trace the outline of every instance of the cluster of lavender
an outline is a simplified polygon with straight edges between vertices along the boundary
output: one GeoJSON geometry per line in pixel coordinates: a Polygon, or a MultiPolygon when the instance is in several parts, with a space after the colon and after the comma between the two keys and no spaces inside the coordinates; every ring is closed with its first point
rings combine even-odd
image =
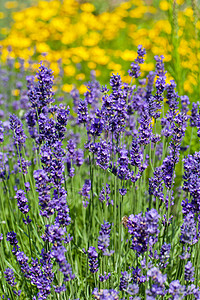
{"type": "MultiPolygon", "coordinates": [[[[69,109],[66,109],[64,105],[56,106],[51,106],[54,101],[52,89],[53,81],[52,71],[41,64],[38,72],[36,76],[37,82],[34,82],[34,78],[29,76],[27,79],[28,85],[28,95],[31,105],[26,114],[26,120],[30,135],[35,141],[40,157],[40,165],[43,167],[34,171],[33,176],[35,180],[36,191],[38,192],[40,209],[40,215],[49,219],[51,215],[55,215],[54,222],[52,225],[47,225],[44,233],[42,237],[44,244],[40,256],[40,260],[32,258],[30,263],[28,263],[29,259],[20,249],[16,237],[16,233],[12,232],[7,234],[7,239],[13,247],[13,252],[25,278],[38,288],[39,292],[37,294],[38,299],[46,299],[51,292],[52,284],[55,279],[55,274],[53,271],[53,262],[56,261],[59,267],[59,272],[63,273],[63,281],[65,282],[74,279],[75,275],[72,272],[71,266],[68,262],[65,256],[66,249],[62,243],[68,244],[72,239],[66,228],[71,223],[71,219],[69,215],[69,210],[66,199],[67,197],[67,192],[63,186],[64,180],[64,162],[66,154],[62,147],[62,143],[68,119],[69,109]]],[[[22,128],[22,122],[14,115],[10,115],[10,126],[13,133],[14,142],[18,152],[23,171],[25,169],[24,164],[26,163],[21,156],[21,151],[25,144],[26,137],[22,128]]],[[[26,216],[30,208],[24,191],[19,189],[16,194],[15,198],[20,211],[26,216]]],[[[82,164],[82,152],[78,151],[76,161],[79,166],[82,164]]],[[[28,225],[31,221],[28,215],[23,222],[28,225]]],[[[30,184],[25,182],[26,194],[30,189],[30,184]]],[[[57,292],[65,290],[54,286],[57,292]]],[[[23,173],[24,178],[27,173],[27,169],[23,173]]]]}
{"type": "MultiPolygon", "coordinates": [[[[136,299],[200,299],[200,293],[198,285],[198,258],[200,194],[200,152],[192,153],[183,159],[183,153],[188,150],[183,143],[188,124],[200,135],[200,122],[199,103],[192,103],[191,115],[189,111],[190,101],[186,95],[179,97],[174,80],[167,84],[163,56],[156,56],[155,72],[150,71],[145,79],[139,79],[146,50],[140,45],[137,52],[137,57],[128,72],[132,78],[131,85],[123,83],[119,74],[112,74],[110,81],[111,92],[106,86],[101,87],[93,74],[83,101],[75,88],[71,93],[74,105],[72,109],[62,104],[54,104],[55,98],[53,91],[54,73],[42,63],[35,77],[27,76],[27,91],[23,91],[20,81],[16,85],[20,92],[19,101],[13,104],[13,108],[16,113],[9,116],[9,121],[0,122],[0,179],[3,187],[1,201],[7,197],[12,212],[16,221],[23,219],[18,229],[13,221],[8,222],[7,240],[10,244],[15,263],[22,273],[14,275],[14,269],[1,267],[10,290],[1,289],[7,296],[22,297],[29,299],[46,299],[56,293],[65,293],[65,297],[84,299],[136,299]],[[30,251],[19,238],[20,232],[24,232],[28,240],[30,251]],[[175,177],[183,161],[183,183],[179,187],[180,176],[175,177]],[[27,135],[31,137],[32,154],[29,152],[27,135]],[[27,292],[21,291],[25,279],[27,292]],[[4,145],[11,138],[10,129],[13,137],[9,145],[4,145]],[[9,188],[14,184],[14,194],[9,188]],[[21,284],[16,283],[21,275],[21,284]],[[84,284],[88,285],[86,289],[82,288],[84,284]],[[14,214],[17,209],[20,213],[14,214]]],[[[21,61],[20,79],[24,73],[23,61],[21,61]]],[[[2,215],[2,225],[8,213],[6,209],[2,215]]],[[[0,233],[1,247],[6,241],[0,233]]],[[[6,87],[10,75],[3,81],[6,87]]],[[[12,60],[8,61],[12,70],[12,60]]]]}

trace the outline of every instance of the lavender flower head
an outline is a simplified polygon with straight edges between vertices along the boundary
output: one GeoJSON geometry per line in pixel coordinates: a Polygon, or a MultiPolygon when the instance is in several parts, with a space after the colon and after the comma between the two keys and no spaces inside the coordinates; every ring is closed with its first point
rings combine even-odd
{"type": "Polygon", "coordinates": [[[110,244],[110,238],[111,224],[108,222],[104,221],[104,224],[101,225],[101,229],[99,233],[100,234],[98,238],[98,249],[103,251],[103,255],[108,255],[108,256],[112,255],[114,251],[108,251],[108,248],[110,244]]]}
{"type": "Polygon", "coordinates": [[[15,143],[16,147],[20,147],[19,148],[20,151],[22,147],[25,143],[27,137],[26,136],[24,133],[23,126],[22,122],[19,120],[17,116],[13,114],[14,115],[11,115],[9,119],[10,123],[11,130],[13,131],[13,136],[15,143]]]}
{"type": "Polygon", "coordinates": [[[44,66],[41,61],[38,71],[36,75],[36,78],[38,81],[36,85],[33,85],[33,88],[28,90],[28,95],[33,107],[35,108],[42,109],[43,107],[48,105],[54,102],[53,96],[54,94],[52,90],[54,76],[53,75],[53,71],[44,66]]]}
{"type": "Polygon", "coordinates": [[[3,131],[4,133],[3,123],[4,122],[0,121],[0,143],[3,143],[4,139],[4,138],[3,131]]]}
{"type": "Polygon", "coordinates": [[[9,285],[13,287],[18,283],[15,282],[14,271],[12,270],[13,269],[7,268],[4,273],[5,274],[5,278],[9,285]]]}
{"type": "Polygon", "coordinates": [[[119,296],[117,295],[120,293],[112,289],[108,290],[107,289],[103,290],[98,290],[98,288],[95,288],[92,293],[95,299],[102,300],[108,299],[111,300],[119,300],[119,296]]]}
{"type": "Polygon", "coordinates": [[[96,251],[95,247],[91,247],[93,246],[89,247],[88,252],[88,258],[89,264],[89,268],[92,273],[94,273],[98,272],[98,253],[96,251]]]}
{"type": "Polygon", "coordinates": [[[194,219],[194,216],[192,212],[189,212],[184,218],[183,225],[182,223],[181,230],[181,234],[180,239],[181,243],[190,245],[194,245],[198,241],[197,236],[196,227],[196,223],[194,219]]]}
{"type": "Polygon", "coordinates": [[[185,286],[182,286],[179,281],[180,280],[176,280],[172,281],[169,285],[169,289],[168,293],[173,297],[171,299],[175,300],[184,299],[185,295],[185,286]]]}
{"type": "Polygon", "coordinates": [[[158,222],[160,217],[156,210],[157,209],[152,209],[146,213],[143,217],[141,212],[140,214],[133,216],[135,215],[130,215],[128,219],[127,224],[129,234],[131,234],[131,238],[132,242],[131,249],[136,250],[137,254],[137,255],[141,255],[143,253],[147,251],[148,244],[150,247],[152,246],[156,243],[158,234],[159,233],[158,226],[158,222]]]}
{"type": "Polygon", "coordinates": [[[16,194],[15,199],[17,199],[17,204],[19,209],[23,214],[27,214],[29,211],[28,201],[26,197],[25,196],[25,192],[22,190],[18,190],[16,194]]]}
{"type": "Polygon", "coordinates": [[[146,53],[146,51],[143,47],[142,49],[142,45],[139,45],[138,47],[137,54],[138,54],[137,58],[136,58],[134,63],[131,64],[131,69],[128,71],[129,75],[129,76],[137,78],[139,77],[141,73],[140,72],[140,68],[139,64],[145,63],[144,62],[144,57],[146,53]]]}
{"type": "Polygon", "coordinates": [[[194,277],[195,272],[193,271],[195,271],[191,261],[188,261],[186,265],[185,266],[185,280],[189,282],[194,282],[195,278],[194,277]]]}

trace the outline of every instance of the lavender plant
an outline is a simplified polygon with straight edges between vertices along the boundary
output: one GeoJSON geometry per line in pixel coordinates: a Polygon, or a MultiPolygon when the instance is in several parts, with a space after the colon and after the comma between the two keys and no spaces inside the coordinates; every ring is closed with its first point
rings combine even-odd
{"type": "MultiPolygon", "coordinates": [[[[167,83],[163,56],[155,56],[155,70],[150,72],[145,78],[140,78],[146,51],[140,44],[137,53],[137,57],[130,67],[131,84],[123,83],[120,74],[112,74],[109,88],[100,86],[92,72],[91,82],[87,84],[88,91],[82,97],[75,89],[64,99],[65,103],[59,103],[60,96],[53,92],[54,72],[41,63],[36,76],[26,75],[26,82],[22,79],[25,74],[24,68],[20,69],[17,83],[10,82],[10,86],[17,85],[20,91],[18,100],[9,98],[8,90],[4,88],[11,79],[5,66],[6,80],[2,78],[0,104],[3,108],[0,123],[0,201],[1,209],[0,226],[1,274],[0,295],[2,299],[159,299],[200,299],[199,280],[199,217],[200,151],[194,151],[190,144],[186,145],[185,136],[192,132],[190,141],[199,135],[199,103],[191,103],[186,95],[178,96],[174,80],[167,83]],[[13,108],[12,113],[1,99],[10,99],[9,107],[13,108]]],[[[9,60],[8,71],[15,72],[9,60]]]]}

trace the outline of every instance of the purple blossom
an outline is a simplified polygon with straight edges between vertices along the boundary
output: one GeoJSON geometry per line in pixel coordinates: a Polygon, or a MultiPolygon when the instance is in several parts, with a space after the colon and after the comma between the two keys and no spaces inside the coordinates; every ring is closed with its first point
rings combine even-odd
{"type": "Polygon", "coordinates": [[[80,95],[78,90],[74,88],[70,93],[71,96],[73,100],[73,109],[77,114],[78,110],[78,107],[80,99],[80,95]]]}
{"type": "Polygon", "coordinates": [[[50,180],[47,174],[44,170],[35,170],[33,174],[36,184],[36,190],[39,194],[39,204],[41,207],[40,214],[44,216],[48,217],[54,213],[53,209],[52,211],[51,202],[50,204],[51,198],[50,191],[51,189],[50,184],[50,180]]]}
{"type": "Polygon", "coordinates": [[[183,251],[181,255],[179,255],[179,256],[181,260],[186,260],[190,259],[191,256],[190,251],[190,247],[187,247],[183,246],[183,251]]]}
{"type": "Polygon", "coordinates": [[[152,119],[149,115],[147,111],[143,111],[145,112],[142,112],[140,117],[138,121],[140,125],[138,130],[139,138],[139,144],[142,145],[147,145],[149,144],[151,139],[153,135],[152,134],[152,126],[151,121],[152,123],[152,119]]]}
{"type": "Polygon", "coordinates": [[[138,78],[141,74],[140,70],[140,66],[136,63],[131,63],[131,69],[128,70],[128,73],[130,77],[133,77],[138,78]]]}
{"type": "Polygon", "coordinates": [[[185,95],[180,97],[181,99],[181,111],[183,114],[187,114],[189,110],[189,106],[190,102],[188,97],[189,96],[185,95]]]}
{"type": "Polygon", "coordinates": [[[179,281],[180,280],[176,280],[172,281],[169,285],[169,289],[168,292],[172,297],[171,299],[175,300],[184,299],[185,295],[185,286],[182,286],[179,281]]]}
{"type": "Polygon", "coordinates": [[[122,180],[128,180],[130,177],[131,173],[129,169],[129,163],[128,150],[127,150],[124,148],[120,149],[119,150],[119,157],[117,162],[118,164],[117,173],[118,177],[122,180]]]}
{"type": "Polygon", "coordinates": [[[109,196],[111,192],[110,187],[110,185],[106,183],[106,191],[104,187],[102,189],[99,195],[99,201],[102,202],[106,201],[106,204],[107,206],[111,204],[112,206],[113,204],[113,200],[110,200],[110,196],[109,196]]]}
{"type": "Polygon", "coordinates": [[[188,261],[186,265],[185,266],[185,280],[189,282],[194,282],[195,278],[194,277],[194,268],[191,261],[188,261]]]}
{"type": "Polygon", "coordinates": [[[115,74],[112,74],[110,81],[110,85],[112,88],[112,93],[115,99],[119,94],[119,91],[120,93],[122,86],[122,82],[121,77],[117,72],[116,76],[115,74]]]}
{"type": "Polygon", "coordinates": [[[89,116],[88,113],[88,109],[87,102],[85,101],[80,100],[78,108],[78,122],[79,124],[83,123],[87,123],[88,121],[89,116]]]}
{"type": "Polygon", "coordinates": [[[138,55],[135,61],[136,62],[140,63],[138,64],[143,64],[144,62],[144,57],[146,53],[146,52],[145,48],[142,48],[142,45],[138,45],[137,55],[138,53],[138,55]]]}
{"type": "Polygon", "coordinates": [[[162,268],[166,268],[166,267],[169,263],[169,261],[168,261],[170,257],[170,255],[171,245],[169,244],[164,243],[161,247],[159,258],[159,267],[162,268]]]}
{"type": "Polygon", "coordinates": [[[26,136],[24,133],[23,126],[22,122],[19,120],[17,116],[13,114],[14,115],[10,115],[9,122],[10,120],[10,127],[13,132],[13,136],[15,143],[16,147],[19,147],[19,151],[20,151],[22,147],[25,143],[27,137],[26,136]]]}
{"type": "Polygon", "coordinates": [[[110,162],[110,158],[111,154],[110,152],[111,148],[110,144],[103,140],[101,140],[99,144],[98,150],[97,151],[97,155],[96,164],[98,165],[104,170],[108,169],[110,162]]]}
{"type": "Polygon", "coordinates": [[[198,241],[197,236],[196,227],[196,223],[194,219],[194,214],[191,212],[188,213],[188,214],[184,216],[183,225],[182,223],[181,230],[181,234],[180,239],[181,243],[190,245],[194,245],[198,241]]]}
{"type": "Polygon", "coordinates": [[[4,138],[3,131],[4,133],[3,123],[4,122],[0,121],[0,143],[3,143],[4,139],[4,138]]]}
{"type": "Polygon", "coordinates": [[[53,286],[56,293],[59,293],[67,291],[66,290],[66,288],[64,284],[61,286],[54,286],[56,285],[53,286]]]}
{"type": "Polygon", "coordinates": [[[137,54],[138,54],[137,58],[136,58],[134,63],[131,64],[131,69],[128,71],[129,75],[129,76],[137,78],[139,77],[141,73],[140,72],[140,66],[137,64],[143,64],[144,62],[144,56],[146,53],[146,51],[143,47],[142,49],[142,45],[139,45],[138,47],[137,54]]]}
{"type": "Polygon", "coordinates": [[[156,69],[155,73],[157,77],[156,80],[156,94],[152,97],[154,97],[155,105],[155,109],[158,111],[156,112],[155,110],[154,116],[155,120],[156,119],[161,116],[160,115],[161,103],[163,102],[164,96],[163,98],[163,94],[165,87],[165,83],[166,75],[165,77],[166,72],[164,70],[164,64],[163,62],[164,56],[159,56],[161,57],[157,56],[154,57],[156,61],[156,69]]]}
{"type": "Polygon", "coordinates": [[[77,149],[75,152],[73,159],[74,164],[77,164],[75,165],[79,167],[83,164],[84,160],[84,153],[82,149],[77,149]]]}
{"type": "Polygon", "coordinates": [[[117,295],[120,293],[112,289],[108,290],[106,289],[102,290],[98,290],[98,288],[95,288],[92,293],[95,299],[102,300],[106,299],[113,300],[119,300],[119,296],[117,295]]]}
{"type": "Polygon", "coordinates": [[[19,160],[18,158],[18,162],[19,172],[23,172],[21,173],[26,174],[28,173],[28,168],[31,164],[31,162],[27,160],[25,160],[22,156],[19,160]]]}
{"type": "Polygon", "coordinates": [[[88,129],[88,134],[91,134],[93,136],[100,136],[103,131],[103,120],[99,118],[94,118],[91,123],[91,125],[88,129]]]}
{"type": "Polygon", "coordinates": [[[148,243],[150,247],[151,246],[157,241],[157,237],[159,232],[158,227],[158,222],[160,217],[156,210],[154,209],[149,210],[151,211],[146,212],[145,216],[142,216],[142,213],[139,214],[134,216],[135,215],[130,215],[127,222],[128,232],[132,235],[131,240],[132,242],[131,249],[136,250],[137,254],[137,255],[141,255],[143,253],[147,251],[148,243]]]}
{"type": "Polygon", "coordinates": [[[111,275],[111,273],[108,273],[108,275],[105,271],[104,274],[105,275],[99,275],[99,280],[100,282],[104,282],[108,280],[111,275]]]}
{"type": "Polygon", "coordinates": [[[127,192],[127,189],[123,187],[120,189],[119,190],[119,194],[120,192],[121,196],[125,196],[127,192]]]}
{"type": "Polygon", "coordinates": [[[13,287],[16,287],[14,286],[18,283],[15,282],[14,271],[12,269],[8,268],[7,268],[4,273],[5,274],[5,278],[9,285],[13,287]]]}
{"type": "Polygon", "coordinates": [[[32,107],[37,109],[39,114],[40,114],[42,108],[54,102],[53,96],[54,94],[52,90],[54,76],[52,70],[44,66],[41,61],[38,71],[35,76],[37,80],[36,84],[33,80],[33,77],[27,77],[28,96],[31,103],[32,107]]]}
{"type": "Polygon", "coordinates": [[[198,124],[198,118],[199,106],[199,102],[192,102],[192,107],[190,119],[190,126],[193,127],[197,126],[198,124]]]}
{"type": "Polygon", "coordinates": [[[176,85],[174,80],[170,80],[170,84],[166,84],[165,89],[167,92],[166,97],[167,99],[166,103],[168,104],[170,109],[174,111],[177,110],[178,106],[178,95],[175,91],[176,85]]]}
{"type": "Polygon", "coordinates": [[[143,154],[141,150],[140,151],[139,138],[137,138],[133,137],[131,150],[130,151],[130,156],[131,160],[130,162],[132,166],[136,166],[136,167],[140,168],[140,167],[142,164],[143,158],[143,154]]]}
{"type": "Polygon", "coordinates": [[[126,291],[130,282],[132,281],[132,277],[131,274],[130,274],[126,271],[122,272],[121,273],[120,281],[119,290],[122,291],[126,291]]]}
{"type": "Polygon", "coordinates": [[[146,281],[146,276],[142,274],[142,270],[138,267],[134,268],[131,269],[133,269],[132,274],[132,278],[134,283],[142,284],[143,283],[146,281]]]}
{"type": "Polygon", "coordinates": [[[91,183],[92,182],[88,179],[86,179],[84,184],[80,193],[83,197],[84,201],[83,199],[83,203],[84,207],[88,207],[87,206],[89,202],[88,203],[87,198],[89,201],[90,197],[91,183]]]}
{"type": "Polygon", "coordinates": [[[146,292],[148,296],[147,299],[156,299],[157,296],[164,296],[165,294],[165,288],[164,283],[165,283],[167,279],[167,274],[163,275],[160,270],[156,267],[152,267],[151,269],[147,271],[147,277],[152,279],[153,283],[150,290],[147,290],[146,292]]]}
{"type": "Polygon", "coordinates": [[[95,79],[95,73],[93,72],[91,72],[91,76],[92,78],[91,83],[90,81],[87,85],[88,92],[87,90],[85,94],[84,94],[86,102],[91,105],[94,110],[96,109],[100,99],[101,94],[101,90],[99,82],[95,79]]]}
{"type": "Polygon", "coordinates": [[[183,180],[184,178],[183,186],[183,190],[191,195],[191,204],[187,204],[187,206],[192,204],[192,208],[194,212],[199,212],[200,208],[200,200],[199,202],[200,196],[200,188],[199,190],[200,184],[200,152],[195,152],[195,154],[193,155],[188,155],[184,160],[183,158],[185,172],[184,173],[183,180]]]}
{"type": "Polygon", "coordinates": [[[103,255],[109,256],[112,255],[114,251],[108,251],[108,248],[110,244],[110,238],[111,224],[108,222],[104,221],[104,224],[101,225],[101,229],[99,233],[100,234],[98,238],[98,249],[103,251],[103,255]]]}
{"type": "Polygon", "coordinates": [[[17,234],[13,231],[9,232],[7,234],[7,242],[8,240],[10,244],[14,246],[16,246],[18,242],[18,240],[16,238],[17,234]]]}
{"type": "Polygon", "coordinates": [[[66,108],[63,104],[60,104],[56,111],[56,117],[57,121],[55,125],[55,129],[57,130],[58,138],[59,140],[63,140],[64,138],[64,134],[66,131],[66,126],[68,122],[68,116],[70,112],[69,109],[69,107],[66,108]]]}
{"type": "Polygon", "coordinates": [[[66,251],[65,247],[61,246],[58,247],[55,245],[52,250],[50,256],[51,254],[51,257],[55,258],[55,259],[59,266],[59,270],[64,276],[64,281],[67,282],[74,279],[75,278],[75,274],[72,273],[72,269],[70,264],[67,261],[65,257],[65,253],[66,251]]]}
{"type": "Polygon", "coordinates": [[[27,214],[29,211],[28,201],[26,197],[25,196],[25,192],[22,190],[18,190],[16,194],[15,199],[17,199],[17,204],[19,209],[23,214],[27,214]]]}
{"type": "Polygon", "coordinates": [[[92,273],[94,273],[98,272],[98,253],[96,251],[95,247],[91,247],[93,246],[89,247],[88,252],[88,256],[89,268],[92,273]]]}
{"type": "Polygon", "coordinates": [[[56,225],[46,225],[45,233],[42,237],[43,240],[53,244],[53,245],[60,246],[62,245],[62,241],[64,240],[64,235],[66,231],[65,227],[64,229],[59,226],[59,224],[54,224],[56,225]]]}

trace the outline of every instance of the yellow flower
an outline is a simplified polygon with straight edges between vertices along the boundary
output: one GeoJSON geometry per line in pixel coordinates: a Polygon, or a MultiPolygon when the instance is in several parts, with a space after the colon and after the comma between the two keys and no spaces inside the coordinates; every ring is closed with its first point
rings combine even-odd
{"type": "Polygon", "coordinates": [[[97,78],[98,77],[101,75],[101,71],[99,70],[95,70],[95,74],[97,78]]]}
{"type": "MultiPolygon", "coordinates": [[[[122,76],[122,81],[127,83],[130,84],[131,82],[131,77],[127,75],[126,76],[122,76]]],[[[112,71],[110,74],[111,77],[112,73],[112,71]]]]}
{"type": "Polygon", "coordinates": [[[136,19],[142,18],[144,14],[148,11],[147,7],[143,6],[140,6],[134,9],[129,12],[129,16],[132,18],[138,18],[136,19]]]}
{"type": "Polygon", "coordinates": [[[94,70],[96,67],[96,63],[92,62],[88,62],[88,64],[87,64],[90,69],[94,70]]]}
{"type": "Polygon", "coordinates": [[[187,92],[192,93],[193,91],[193,89],[189,81],[185,81],[184,84],[184,88],[185,92],[187,92]]]}
{"type": "Polygon", "coordinates": [[[50,64],[50,68],[53,70],[54,76],[59,74],[59,72],[60,70],[57,62],[53,62],[50,64]]]}
{"type": "Polygon", "coordinates": [[[76,72],[76,70],[74,66],[70,65],[69,66],[65,66],[64,68],[64,72],[66,76],[74,76],[76,72]]]}
{"type": "Polygon", "coordinates": [[[193,11],[191,7],[187,7],[184,11],[184,15],[191,18],[193,17],[193,11]]]}
{"type": "Polygon", "coordinates": [[[148,72],[154,69],[154,65],[156,65],[152,62],[148,63],[146,62],[141,66],[141,70],[144,71],[148,72]]]}
{"type": "Polygon", "coordinates": [[[4,27],[2,27],[1,30],[1,34],[3,35],[7,35],[9,31],[8,28],[4,27]]]}
{"type": "Polygon", "coordinates": [[[13,90],[12,91],[12,95],[17,97],[18,95],[19,97],[20,91],[19,89],[15,89],[13,90]]]}
{"type": "Polygon", "coordinates": [[[137,57],[137,53],[136,51],[125,49],[127,50],[122,51],[120,55],[121,58],[126,61],[132,61],[130,62],[135,61],[133,60],[137,57]]]}
{"type": "Polygon", "coordinates": [[[3,19],[5,16],[3,12],[0,12],[0,19],[3,19]]]}
{"type": "Polygon", "coordinates": [[[200,29],[200,21],[197,21],[196,26],[197,29],[200,29]]]}
{"type": "Polygon", "coordinates": [[[81,73],[77,74],[75,78],[77,79],[75,80],[80,80],[81,81],[85,80],[85,74],[84,73],[81,73]]]}
{"type": "Polygon", "coordinates": [[[95,9],[94,5],[90,3],[85,3],[81,5],[80,4],[80,8],[82,11],[89,12],[93,12],[95,9]]]}
{"type": "Polygon", "coordinates": [[[62,87],[62,89],[63,91],[68,93],[73,89],[73,85],[71,84],[64,84],[62,87]]]}
{"type": "Polygon", "coordinates": [[[4,5],[6,9],[12,9],[17,7],[18,6],[18,2],[16,1],[7,1],[7,3],[6,1],[4,5]]]}
{"type": "Polygon", "coordinates": [[[47,52],[50,51],[50,47],[45,43],[40,43],[42,42],[38,43],[37,44],[36,48],[39,53],[47,52]]]}
{"type": "Polygon", "coordinates": [[[83,45],[86,46],[94,46],[98,44],[101,38],[100,34],[96,32],[90,32],[88,35],[87,34],[83,40],[83,45]]]}
{"type": "Polygon", "coordinates": [[[109,69],[113,71],[114,73],[122,71],[121,70],[122,66],[119,64],[113,63],[115,62],[110,62],[107,67],[109,69]]]}
{"type": "Polygon", "coordinates": [[[86,86],[82,84],[82,86],[81,84],[78,88],[80,95],[82,95],[87,91],[87,87],[86,86]]]}
{"type": "Polygon", "coordinates": [[[165,1],[160,1],[159,6],[161,10],[166,11],[170,8],[170,5],[168,1],[164,0],[165,1]]]}

